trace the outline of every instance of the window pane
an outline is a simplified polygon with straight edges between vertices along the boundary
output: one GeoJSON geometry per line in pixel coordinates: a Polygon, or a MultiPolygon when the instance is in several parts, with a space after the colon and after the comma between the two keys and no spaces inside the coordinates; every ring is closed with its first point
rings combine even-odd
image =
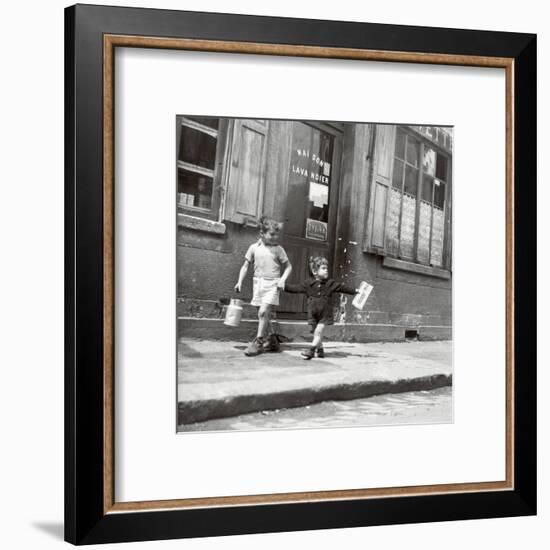
{"type": "Polygon", "coordinates": [[[212,198],[213,180],[209,177],[179,169],[178,172],[178,205],[183,206],[192,206],[207,209],[211,209],[212,198]]]}
{"type": "Polygon", "coordinates": [[[303,123],[293,122],[292,147],[290,173],[288,187],[286,216],[285,221],[285,233],[301,237],[305,236],[305,214],[309,189],[308,179],[309,173],[309,153],[312,142],[312,128],[303,123]]]}
{"type": "Polygon", "coordinates": [[[202,132],[182,125],[181,131],[179,159],[188,163],[213,170],[215,166],[216,148],[217,141],[216,138],[202,132]]]}
{"type": "Polygon", "coordinates": [[[436,161],[436,152],[431,148],[425,145],[424,151],[422,167],[424,173],[433,176],[435,175],[436,161]]]}
{"type": "Polygon", "coordinates": [[[396,137],[396,141],[395,156],[399,158],[404,160],[405,158],[405,148],[406,134],[405,134],[399,129],[397,129],[396,137]]]}
{"type": "Polygon", "coordinates": [[[406,162],[414,166],[418,166],[419,148],[419,142],[410,136],[407,136],[407,145],[406,162]]]}
{"type": "Polygon", "coordinates": [[[285,233],[303,238],[326,240],[328,225],[330,188],[333,168],[332,163],[334,144],[334,138],[329,134],[300,122],[294,122],[293,127],[289,184],[288,188],[285,227],[285,233]]]}
{"type": "Polygon", "coordinates": [[[309,192],[309,200],[305,218],[321,221],[328,224],[329,196],[329,187],[331,179],[331,168],[333,144],[334,138],[330,135],[317,130],[313,130],[313,141],[311,149],[311,162],[309,192]]]}
{"type": "Polygon", "coordinates": [[[436,177],[441,180],[446,181],[447,179],[447,158],[444,156],[440,154],[437,155],[436,177]]]}
{"type": "Polygon", "coordinates": [[[421,201],[419,217],[418,238],[417,258],[420,263],[429,264],[429,253],[431,229],[432,209],[431,205],[427,202],[421,201]]]}
{"type": "Polygon", "coordinates": [[[185,116],[186,119],[194,121],[205,126],[207,126],[214,129],[218,129],[219,125],[219,118],[205,117],[185,116]]]}
{"type": "Polygon", "coordinates": [[[441,182],[437,178],[434,182],[434,206],[443,209],[445,200],[445,183],[441,182]]]}
{"type": "Polygon", "coordinates": [[[401,218],[400,250],[400,255],[409,259],[413,259],[414,255],[414,239],[416,215],[416,199],[407,195],[403,195],[402,211],[401,218]]]}
{"type": "Polygon", "coordinates": [[[423,177],[422,194],[421,199],[431,204],[432,200],[433,177],[425,174],[423,177]]]}
{"type": "Polygon", "coordinates": [[[403,161],[396,158],[394,160],[394,165],[392,179],[392,187],[401,191],[403,182],[403,169],[404,165],[403,161]]]}
{"type": "Polygon", "coordinates": [[[395,189],[391,189],[389,197],[389,205],[386,229],[386,249],[389,255],[398,255],[399,251],[399,225],[402,197],[401,192],[395,189]]]}
{"type": "Polygon", "coordinates": [[[418,179],[418,169],[412,167],[407,164],[405,167],[405,177],[404,192],[412,196],[416,197],[417,193],[418,179]]]}
{"type": "Polygon", "coordinates": [[[443,211],[436,208],[433,209],[431,253],[430,263],[435,266],[441,266],[443,258],[444,228],[444,216],[443,211]]]}

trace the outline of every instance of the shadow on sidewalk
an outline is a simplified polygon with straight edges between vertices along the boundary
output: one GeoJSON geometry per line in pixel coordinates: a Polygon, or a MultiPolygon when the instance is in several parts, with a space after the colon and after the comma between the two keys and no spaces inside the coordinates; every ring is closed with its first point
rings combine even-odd
{"type": "MultiPolygon", "coordinates": [[[[328,348],[324,347],[325,354],[325,358],[345,358],[349,357],[370,358],[385,357],[384,355],[373,353],[356,353],[337,350],[333,348],[328,348]]],[[[277,353],[282,353],[286,351],[306,351],[310,349],[310,345],[305,343],[295,344],[293,343],[291,346],[283,344],[277,353]]],[[[247,345],[236,345],[232,346],[234,349],[242,351],[246,350],[247,345]]],[[[194,357],[201,357],[200,352],[198,355],[194,355],[194,357]]],[[[187,355],[191,357],[193,355],[187,355]]]]}

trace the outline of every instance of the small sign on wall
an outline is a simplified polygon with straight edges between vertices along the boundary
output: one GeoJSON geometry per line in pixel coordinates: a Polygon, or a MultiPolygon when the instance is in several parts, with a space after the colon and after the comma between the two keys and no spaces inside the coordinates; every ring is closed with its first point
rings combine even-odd
{"type": "Polygon", "coordinates": [[[326,222],[310,219],[312,218],[307,218],[306,227],[306,238],[313,239],[321,241],[327,241],[328,225],[326,222]]]}

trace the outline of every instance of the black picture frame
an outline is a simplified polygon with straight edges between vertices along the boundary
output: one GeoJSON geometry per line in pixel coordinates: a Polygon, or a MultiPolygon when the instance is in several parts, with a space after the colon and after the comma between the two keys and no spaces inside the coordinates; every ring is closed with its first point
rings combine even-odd
{"type": "Polygon", "coordinates": [[[85,5],[77,5],[65,9],[65,409],[65,540],[74,544],[84,544],[304,530],[527,515],[536,514],[536,35],[528,34],[237,15],[85,5]],[[104,41],[105,34],[355,49],[379,51],[507,58],[513,60],[513,228],[513,310],[513,434],[513,489],[458,493],[359,499],[110,513],[105,511],[104,478],[109,465],[105,461],[104,364],[104,198],[103,191],[104,169],[103,115],[104,41]]]}

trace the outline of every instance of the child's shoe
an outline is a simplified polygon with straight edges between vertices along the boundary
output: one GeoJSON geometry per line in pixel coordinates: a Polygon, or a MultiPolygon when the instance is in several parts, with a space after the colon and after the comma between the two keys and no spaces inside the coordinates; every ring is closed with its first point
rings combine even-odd
{"type": "Polygon", "coordinates": [[[257,337],[248,345],[248,346],[244,352],[246,356],[255,356],[261,354],[263,351],[263,347],[264,343],[263,338],[257,337]]]}
{"type": "Polygon", "coordinates": [[[280,351],[280,344],[279,339],[276,334],[273,333],[268,336],[267,341],[264,342],[263,347],[263,351],[266,352],[276,352],[280,351]]]}
{"type": "Polygon", "coordinates": [[[325,358],[325,355],[323,347],[319,347],[316,351],[317,357],[320,358],[325,358]]]}
{"type": "Polygon", "coordinates": [[[301,353],[303,359],[308,360],[312,359],[315,355],[315,348],[311,348],[307,350],[302,352],[301,353]]]}

